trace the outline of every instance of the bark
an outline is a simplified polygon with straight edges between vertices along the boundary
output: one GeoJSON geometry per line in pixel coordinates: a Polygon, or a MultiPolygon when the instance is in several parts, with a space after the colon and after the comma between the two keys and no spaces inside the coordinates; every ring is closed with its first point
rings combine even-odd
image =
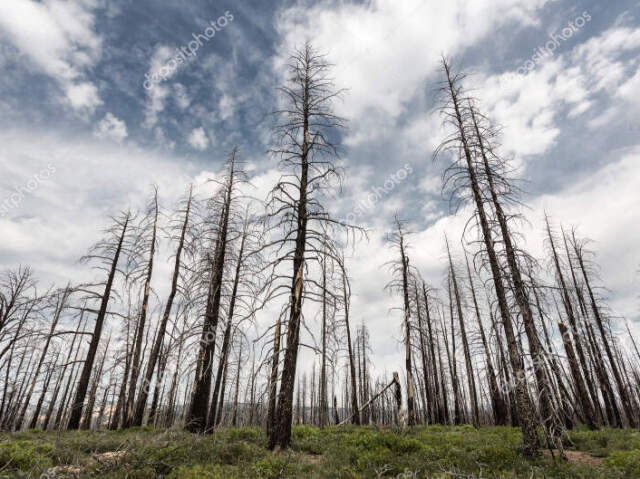
{"type": "Polygon", "coordinates": [[[109,345],[111,338],[109,338],[105,347],[105,351],[99,364],[96,369],[92,386],[89,392],[89,398],[84,413],[83,419],[80,425],[80,429],[85,430],[90,430],[93,416],[93,412],[95,404],[97,391],[99,384],[102,378],[102,373],[104,366],[109,345]]]}
{"type": "Polygon", "coordinates": [[[496,425],[506,425],[508,417],[507,407],[502,396],[497,380],[492,358],[491,353],[482,322],[473,280],[471,269],[465,253],[465,258],[470,287],[480,335],[485,354],[487,369],[487,374],[489,382],[491,401],[496,425]]]}
{"type": "Polygon", "coordinates": [[[229,175],[226,186],[225,198],[219,224],[219,231],[213,261],[204,323],[191,403],[186,422],[186,428],[192,432],[203,433],[206,427],[209,397],[211,393],[211,383],[217,325],[219,320],[223,279],[227,246],[227,237],[230,213],[235,181],[235,173],[236,149],[232,153],[229,168],[229,175]]]}
{"type": "Polygon", "coordinates": [[[59,352],[55,359],[49,366],[47,374],[44,382],[43,387],[30,423],[27,429],[35,429],[40,418],[40,413],[46,394],[47,394],[50,382],[59,357],[59,352]]]}
{"type": "Polygon", "coordinates": [[[574,324],[576,324],[573,309],[559,261],[549,223],[548,218],[546,218],[546,225],[547,233],[557,277],[560,283],[561,291],[566,312],[572,327],[572,334],[578,354],[582,359],[580,363],[576,359],[576,356],[566,327],[563,322],[559,322],[560,331],[562,335],[564,348],[567,355],[572,376],[575,385],[585,418],[588,427],[593,430],[597,429],[596,418],[590,395],[580,370],[581,363],[584,364],[584,356],[581,348],[578,334],[574,324]]]}
{"type": "Polygon", "coordinates": [[[526,387],[523,361],[517,343],[511,319],[500,267],[494,247],[493,238],[486,215],[483,201],[475,171],[472,156],[462,115],[457,89],[447,63],[443,62],[447,78],[448,93],[451,98],[463,152],[466,163],[473,197],[485,247],[488,257],[503,326],[507,342],[509,359],[516,379],[516,403],[523,433],[524,449],[525,455],[530,456],[537,454],[539,445],[533,408],[526,387]]]}
{"type": "MultiPolygon", "coordinates": [[[[360,416],[357,412],[358,408],[357,391],[355,362],[352,347],[350,327],[350,290],[345,269],[342,270],[343,291],[345,323],[345,327],[347,335],[346,342],[347,340],[349,362],[351,393],[351,407],[353,412],[352,417],[353,424],[357,425],[361,425],[360,416]]],[[[344,268],[344,264],[340,266],[344,268]]]]}
{"type": "Polygon", "coordinates": [[[231,334],[239,283],[240,283],[242,267],[244,259],[244,253],[247,235],[247,227],[245,224],[245,230],[242,235],[235,272],[235,276],[229,305],[227,326],[224,335],[220,361],[215,383],[212,402],[207,425],[207,430],[211,430],[214,425],[214,420],[216,417],[216,399],[218,395],[223,368],[227,367],[230,345],[231,334]]]}
{"type": "Polygon", "coordinates": [[[136,340],[130,378],[128,398],[126,408],[126,418],[124,427],[129,427],[133,425],[134,421],[134,408],[136,391],[142,356],[142,340],[145,328],[154,262],[158,217],[158,194],[156,188],[153,201],[154,207],[154,215],[149,252],[149,257],[147,265],[147,272],[144,285],[143,299],[139,318],[137,323],[136,340]]]}
{"type": "Polygon", "coordinates": [[[618,393],[621,399],[623,408],[631,427],[635,428],[638,426],[630,399],[615,359],[606,333],[604,327],[603,319],[594,294],[585,264],[583,254],[574,238],[574,249],[584,279],[588,294],[593,315],[596,321],[596,325],[600,334],[601,339],[618,389],[618,393]]]}
{"type": "Polygon", "coordinates": [[[465,359],[467,372],[468,386],[470,394],[472,417],[472,423],[475,428],[479,428],[479,410],[476,389],[475,376],[472,364],[472,359],[466,332],[464,317],[461,303],[460,292],[458,286],[457,279],[450,252],[448,240],[446,242],[451,277],[460,327],[460,331],[465,359]]]}
{"type": "Polygon", "coordinates": [[[238,408],[239,391],[240,381],[240,373],[242,362],[242,340],[239,344],[238,357],[238,361],[236,370],[235,387],[234,396],[233,413],[231,423],[232,428],[237,426],[238,408]]]}
{"type": "Polygon", "coordinates": [[[325,254],[322,260],[322,329],[321,333],[322,349],[322,353],[320,375],[320,386],[319,390],[320,398],[319,404],[320,408],[320,413],[319,417],[320,427],[324,428],[328,421],[327,385],[326,369],[327,355],[327,276],[326,263],[327,259],[325,254]]]}
{"type": "MultiPolygon", "coordinates": [[[[540,399],[542,422],[546,431],[553,431],[553,435],[555,441],[556,430],[554,410],[550,395],[551,384],[544,370],[545,359],[543,355],[543,349],[536,331],[535,324],[526,287],[522,277],[510,231],[507,222],[507,218],[498,196],[494,182],[494,174],[488,160],[484,142],[473,107],[471,107],[470,111],[476,137],[482,160],[491,198],[498,221],[513,285],[515,296],[523,321],[531,355],[534,365],[534,371],[540,399]]],[[[550,444],[550,449],[555,449],[556,445],[550,444]]]]}
{"type": "MultiPolygon", "coordinates": [[[[281,334],[281,318],[278,317],[275,324],[273,350],[272,355],[270,380],[269,381],[269,390],[268,407],[266,428],[267,430],[267,437],[270,437],[276,425],[276,412],[277,390],[277,385],[279,365],[279,358],[281,334]]],[[[303,424],[304,422],[304,398],[303,400],[303,424]]]]}
{"type": "Polygon", "coordinates": [[[71,407],[71,414],[67,429],[74,430],[79,428],[90,378],[95,358],[101,337],[103,327],[107,312],[107,308],[116,271],[118,262],[122,248],[129,221],[129,216],[127,213],[112,262],[111,267],[101,302],[100,308],[97,316],[94,330],[77,388],[75,398],[71,407]]]}
{"type": "MultiPolygon", "coordinates": [[[[26,395],[25,401],[17,420],[15,428],[20,429],[23,424],[27,409],[31,400],[32,395],[35,389],[36,383],[45,360],[53,335],[70,294],[72,293],[68,286],[59,296],[51,326],[43,347],[41,353],[40,358],[36,367],[30,387],[26,395]]],[[[39,413],[39,408],[37,412],[39,413]]]]}
{"type": "Polygon", "coordinates": [[[143,381],[143,386],[140,391],[136,406],[132,424],[134,426],[140,426],[143,420],[144,412],[149,393],[148,388],[152,380],[155,367],[157,363],[175,297],[176,296],[186,233],[189,223],[189,219],[194,188],[190,187],[183,223],[178,246],[175,257],[171,288],[164,310],[163,314],[149,358],[143,381]]]}

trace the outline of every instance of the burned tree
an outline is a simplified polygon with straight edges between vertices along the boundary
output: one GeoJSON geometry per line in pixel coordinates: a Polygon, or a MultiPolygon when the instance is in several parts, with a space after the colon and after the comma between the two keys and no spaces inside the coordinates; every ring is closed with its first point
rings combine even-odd
{"type": "Polygon", "coordinates": [[[517,398],[518,415],[521,422],[526,455],[533,455],[537,453],[539,445],[536,429],[537,421],[526,386],[524,363],[515,333],[507,296],[506,282],[495,246],[495,237],[487,210],[486,199],[482,192],[481,178],[477,170],[477,160],[474,150],[473,131],[470,124],[471,116],[467,108],[468,100],[462,86],[463,76],[452,73],[448,62],[443,59],[443,69],[445,78],[441,91],[444,99],[441,109],[444,125],[453,132],[437,147],[434,158],[449,152],[453,162],[445,174],[445,187],[451,185],[455,194],[462,199],[471,201],[474,206],[474,216],[478,223],[498,301],[501,320],[507,342],[508,357],[516,380],[515,391],[517,398]]]}
{"type": "Polygon", "coordinates": [[[76,391],[75,397],[71,407],[71,415],[66,429],[72,430],[79,429],[85,400],[94,363],[106,317],[108,305],[111,295],[113,284],[118,268],[118,263],[122,252],[128,246],[126,242],[129,223],[132,217],[130,213],[126,212],[113,219],[113,224],[107,231],[107,237],[95,245],[85,259],[97,258],[99,262],[97,268],[108,271],[107,281],[104,286],[104,291],[100,299],[100,307],[97,315],[94,329],[76,391]]]}
{"type": "Polygon", "coordinates": [[[411,275],[407,251],[406,234],[403,228],[402,222],[396,217],[395,223],[395,230],[388,236],[388,240],[392,246],[400,256],[400,259],[390,263],[391,272],[394,279],[386,286],[391,290],[399,292],[403,298],[403,321],[405,348],[405,363],[407,387],[407,403],[408,425],[412,427],[415,423],[415,389],[413,381],[413,372],[411,348],[411,334],[412,330],[411,321],[411,310],[409,288],[409,283],[411,275]]]}
{"type": "Polygon", "coordinates": [[[180,275],[182,256],[185,246],[185,242],[190,219],[192,200],[193,202],[193,187],[191,186],[183,208],[179,214],[183,212],[183,218],[180,226],[174,227],[180,231],[178,238],[178,246],[175,254],[174,267],[171,284],[171,288],[159,326],[155,341],[151,350],[140,392],[138,397],[132,422],[133,427],[142,425],[144,415],[144,411],[148,396],[149,390],[153,375],[159,356],[170,315],[173,307],[174,300],[178,291],[178,283],[180,275]]]}
{"type": "Polygon", "coordinates": [[[231,152],[227,165],[227,171],[222,181],[222,187],[216,200],[219,204],[219,214],[215,239],[215,245],[212,258],[207,255],[205,263],[209,270],[208,287],[204,320],[200,343],[200,350],[198,355],[191,403],[186,420],[186,428],[193,432],[203,432],[206,426],[211,386],[217,327],[220,317],[222,293],[228,243],[229,224],[232,213],[233,202],[236,198],[236,184],[243,180],[243,172],[238,170],[236,165],[237,155],[237,148],[231,152]]]}
{"type": "Polygon", "coordinates": [[[342,92],[335,89],[329,76],[330,64],[308,43],[291,55],[287,68],[287,82],[279,90],[283,98],[283,105],[276,113],[278,119],[274,129],[275,145],[271,150],[271,155],[278,159],[283,175],[271,191],[267,206],[267,228],[274,240],[268,245],[276,250],[276,258],[272,260],[274,288],[272,298],[285,294],[289,299],[285,349],[277,405],[276,421],[269,435],[269,448],[286,447],[290,442],[293,411],[293,400],[301,324],[303,299],[312,293],[305,288],[305,271],[308,261],[319,262],[327,233],[346,225],[332,218],[323,206],[323,192],[340,182],[341,175],[334,162],[338,155],[337,138],[345,122],[332,112],[332,103],[342,92]],[[282,273],[280,265],[291,264],[291,275],[282,273]]]}
{"type": "Polygon", "coordinates": [[[144,276],[143,297],[139,316],[137,320],[135,335],[135,344],[132,361],[128,398],[126,408],[124,427],[132,426],[137,384],[142,361],[142,342],[145,329],[150,292],[157,241],[158,218],[159,212],[157,187],[154,187],[154,193],[147,213],[138,227],[139,232],[135,242],[135,249],[133,254],[141,258],[147,256],[147,263],[142,263],[142,267],[134,269],[129,280],[135,282],[144,276]]]}

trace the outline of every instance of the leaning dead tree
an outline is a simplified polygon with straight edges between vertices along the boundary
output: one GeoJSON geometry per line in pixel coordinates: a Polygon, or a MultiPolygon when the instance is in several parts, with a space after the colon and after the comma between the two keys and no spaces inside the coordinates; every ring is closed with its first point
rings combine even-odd
{"type": "Polygon", "coordinates": [[[142,425],[146,403],[148,398],[149,389],[158,360],[175,298],[178,291],[178,283],[182,265],[181,263],[190,219],[191,209],[193,198],[193,186],[190,186],[189,191],[184,206],[179,212],[178,216],[182,213],[183,217],[178,220],[178,225],[174,225],[174,230],[179,231],[178,244],[175,254],[173,273],[171,281],[171,288],[164,309],[153,346],[150,353],[137,402],[132,422],[133,427],[142,425]]]}
{"type": "Polygon", "coordinates": [[[138,228],[139,232],[135,241],[135,250],[133,254],[145,259],[141,264],[141,267],[135,268],[130,274],[129,281],[137,282],[144,278],[142,294],[142,301],[134,335],[135,343],[132,361],[128,396],[125,413],[124,427],[130,427],[134,421],[134,408],[139,375],[142,364],[142,345],[147,319],[147,312],[149,308],[149,301],[157,241],[158,221],[159,211],[157,187],[154,187],[151,201],[146,214],[143,218],[141,224],[138,228]]]}
{"type": "Polygon", "coordinates": [[[443,59],[443,71],[445,78],[441,89],[442,101],[441,110],[445,127],[451,131],[450,135],[440,144],[435,153],[434,157],[448,155],[452,162],[445,175],[444,186],[451,186],[455,194],[463,200],[469,200],[474,207],[474,216],[479,226],[485,252],[487,256],[499,308],[500,315],[507,344],[507,350],[511,368],[516,379],[516,402],[519,418],[521,422],[526,453],[534,456],[539,446],[536,429],[537,421],[525,381],[525,367],[515,333],[507,296],[506,282],[495,246],[496,236],[492,228],[481,183],[482,179],[477,170],[478,159],[474,147],[473,130],[471,126],[472,117],[467,107],[468,99],[462,85],[464,77],[452,72],[447,61],[443,59]]]}
{"type": "Polygon", "coordinates": [[[113,225],[108,229],[106,238],[94,246],[85,258],[86,260],[97,259],[97,269],[107,271],[107,278],[101,298],[94,329],[76,390],[75,396],[71,408],[71,415],[67,427],[70,431],[79,428],[87,392],[96,354],[100,343],[103,327],[107,314],[107,310],[115,277],[118,270],[118,264],[121,254],[128,248],[127,239],[128,228],[131,218],[131,214],[127,212],[113,219],[113,225]]]}

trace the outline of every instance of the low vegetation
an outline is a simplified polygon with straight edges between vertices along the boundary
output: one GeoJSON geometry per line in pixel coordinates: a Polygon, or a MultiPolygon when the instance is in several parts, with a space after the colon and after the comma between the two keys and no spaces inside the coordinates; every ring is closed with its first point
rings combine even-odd
{"type": "Polygon", "coordinates": [[[372,427],[320,428],[305,426],[294,426],[291,448],[275,454],[266,448],[267,439],[261,430],[246,428],[220,429],[211,435],[199,436],[180,430],[158,430],[139,428],[121,431],[81,431],[47,432],[37,430],[0,435],[0,478],[82,478],[99,477],[105,479],[244,479],[368,479],[389,478],[412,479],[474,478],[621,479],[640,477],[640,431],[604,429],[594,432],[581,429],[567,433],[564,443],[569,461],[553,460],[550,453],[528,460],[523,456],[521,430],[508,427],[489,427],[476,430],[472,427],[418,426],[408,431],[378,430],[372,427]]]}

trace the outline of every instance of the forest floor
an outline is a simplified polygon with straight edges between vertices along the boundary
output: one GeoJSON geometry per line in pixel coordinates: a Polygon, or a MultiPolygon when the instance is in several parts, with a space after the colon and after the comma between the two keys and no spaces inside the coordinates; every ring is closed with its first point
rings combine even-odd
{"type": "Polygon", "coordinates": [[[385,478],[408,479],[440,479],[449,478],[472,479],[543,479],[640,479],[640,431],[603,429],[599,431],[575,430],[568,433],[564,442],[569,461],[553,461],[549,451],[530,461],[522,456],[520,430],[504,427],[489,427],[475,430],[471,427],[416,427],[409,431],[379,431],[372,427],[330,427],[323,430],[307,426],[295,426],[291,448],[276,455],[266,450],[264,432],[249,428],[221,429],[209,436],[198,436],[178,430],[156,430],[145,428],[113,432],[53,432],[31,431],[12,434],[0,434],[0,478],[34,478],[47,479],[66,478],[143,479],[163,478],[172,479],[374,479],[385,478]]]}

